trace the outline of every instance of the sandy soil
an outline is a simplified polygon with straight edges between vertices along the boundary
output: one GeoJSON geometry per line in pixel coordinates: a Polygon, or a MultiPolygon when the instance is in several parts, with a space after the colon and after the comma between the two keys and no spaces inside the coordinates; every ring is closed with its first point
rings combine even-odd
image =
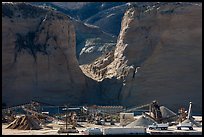
{"type": "MultiPolygon", "coordinates": [[[[61,125],[55,123],[51,123],[46,125],[49,126],[53,127],[52,129],[47,127],[43,127],[43,129],[39,130],[25,130],[11,129],[7,129],[5,128],[9,125],[7,124],[2,124],[2,135],[66,135],[66,133],[64,133],[58,134],[57,132],[60,127],[64,127],[66,126],[61,124],[61,125]]],[[[114,127],[119,126],[119,123],[116,123],[116,125],[109,125],[107,122],[105,126],[92,124],[83,122],[78,123],[84,127],[77,127],[77,131],[78,129],[79,133],[69,133],[69,135],[83,135],[83,131],[87,130],[85,129],[88,128],[102,128],[114,127]]],[[[167,129],[169,130],[151,130],[147,129],[147,133],[154,132],[158,132],[162,133],[166,132],[170,133],[170,132],[174,133],[172,132],[196,132],[194,133],[199,132],[201,135],[202,133],[202,127],[193,127],[194,129],[195,130],[191,131],[188,129],[176,130],[176,126],[172,126],[167,129]]],[[[202,122],[202,117],[198,116],[197,118],[196,116],[196,120],[200,121],[201,120],[202,122]]]]}
{"type": "Polygon", "coordinates": [[[5,129],[7,126],[7,124],[2,124],[2,135],[58,135],[57,130],[59,129],[54,129],[44,128],[40,130],[26,130],[10,129],[5,129]]]}
{"type": "MultiPolygon", "coordinates": [[[[5,128],[9,125],[7,124],[2,124],[2,135],[66,135],[66,133],[64,133],[58,134],[57,132],[60,127],[65,127],[64,125],[60,125],[54,123],[46,125],[48,126],[52,126],[53,128],[54,129],[43,127],[43,129],[37,130],[25,130],[11,129],[7,129],[5,128]]],[[[91,128],[95,127],[96,129],[96,127],[100,128],[109,127],[114,127],[110,125],[108,125],[104,126],[91,124],[87,123],[80,123],[80,124],[85,127],[77,127],[77,131],[78,129],[79,133],[69,133],[69,135],[80,135],[84,134],[81,132],[86,130],[86,128],[91,128]]],[[[115,125],[117,126],[120,124],[115,125]]]]}

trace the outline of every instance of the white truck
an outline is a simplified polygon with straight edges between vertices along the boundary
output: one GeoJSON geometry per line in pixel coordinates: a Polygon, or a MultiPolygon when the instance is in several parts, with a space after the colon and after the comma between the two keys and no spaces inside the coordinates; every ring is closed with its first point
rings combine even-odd
{"type": "Polygon", "coordinates": [[[163,124],[164,123],[159,124],[157,123],[153,123],[153,124],[148,126],[148,127],[150,130],[155,129],[167,130],[169,125],[167,123],[163,124]]]}
{"type": "Polygon", "coordinates": [[[177,126],[177,130],[181,130],[183,128],[189,128],[189,130],[193,130],[193,124],[190,122],[186,123],[179,123],[177,126]]]}

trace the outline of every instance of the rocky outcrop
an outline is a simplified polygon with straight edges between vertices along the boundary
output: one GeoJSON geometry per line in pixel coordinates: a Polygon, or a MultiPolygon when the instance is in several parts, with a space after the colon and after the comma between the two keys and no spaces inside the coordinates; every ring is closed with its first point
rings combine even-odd
{"type": "Polygon", "coordinates": [[[85,6],[91,2],[49,2],[63,8],[68,9],[79,9],[85,6]]]}
{"type": "Polygon", "coordinates": [[[99,27],[105,31],[106,32],[112,34],[116,36],[118,36],[120,32],[122,17],[123,17],[125,12],[128,7],[128,4],[125,4],[124,2],[124,4],[116,6],[113,7],[105,10],[103,10],[96,14],[86,19],[85,22],[91,24],[95,25],[99,27]]]}
{"type": "Polygon", "coordinates": [[[91,64],[80,65],[80,67],[84,73],[84,74],[93,79],[97,81],[102,81],[104,78],[111,77],[113,76],[109,73],[107,73],[109,64],[113,62],[114,60],[114,50],[112,50],[112,51],[105,54],[97,59],[91,64]]]}
{"type": "Polygon", "coordinates": [[[95,59],[106,53],[110,51],[115,47],[117,39],[117,36],[120,30],[120,26],[123,14],[124,14],[126,6],[123,2],[109,2],[111,3],[103,2],[75,2],[71,3],[63,2],[31,2],[31,4],[43,7],[51,7],[56,10],[69,16],[72,17],[71,19],[75,27],[76,31],[76,50],[77,58],[79,62],[80,66],[82,64],[88,64],[92,63],[95,59]],[[108,30],[110,30],[118,33],[117,34],[116,36],[113,32],[110,33],[106,33],[111,31],[108,30]],[[88,18],[89,21],[84,21],[88,18]],[[123,6],[118,6],[118,5],[122,5],[123,6]]]}
{"type": "Polygon", "coordinates": [[[66,16],[53,11],[43,9],[24,3],[3,3],[2,6],[2,90],[3,100],[8,106],[11,105],[28,102],[32,99],[48,102],[52,104],[62,104],[66,103],[75,104],[88,101],[84,97],[87,93],[91,92],[90,87],[92,81],[88,80],[82,72],[76,58],[76,49],[75,51],[76,41],[75,30],[70,18],[66,16]]]}
{"type": "Polygon", "coordinates": [[[127,2],[28,2],[31,3],[33,5],[49,6],[52,7],[58,11],[62,11],[61,12],[70,16],[76,19],[84,22],[87,19],[102,11],[109,9],[113,7],[114,7],[125,4],[127,2]]]}
{"type": "Polygon", "coordinates": [[[117,39],[117,37],[113,35],[107,33],[103,31],[103,30],[96,26],[88,24],[72,19],[72,21],[76,29],[76,52],[79,63],[80,64],[89,64],[93,62],[96,59],[104,54],[109,52],[110,51],[115,47],[117,39]]]}
{"type": "Polygon", "coordinates": [[[193,112],[197,112],[201,113],[202,107],[201,103],[202,101],[202,53],[202,3],[176,3],[164,3],[136,4],[125,13],[121,26],[121,30],[114,53],[110,53],[110,54],[85,67],[86,72],[95,76],[91,78],[101,81],[102,87],[106,87],[105,92],[117,92],[114,97],[117,100],[123,105],[127,106],[144,104],[156,99],[162,104],[169,107],[176,112],[181,107],[188,107],[189,100],[194,103],[193,112]],[[115,81],[115,84],[109,85],[110,82],[104,82],[112,79],[115,81]],[[102,61],[110,57],[110,61],[102,61]],[[114,88],[115,87],[122,87],[120,88],[114,88]]]}
{"type": "MultiPolygon", "coordinates": [[[[126,2],[83,2],[85,3],[81,2],[79,3],[81,4],[75,4],[78,5],[84,5],[82,6],[78,6],[81,8],[76,8],[72,10],[69,8],[71,12],[70,13],[71,16],[78,19],[79,20],[84,21],[89,18],[100,12],[110,8],[118,6],[123,4],[126,2]]],[[[72,6],[68,3],[65,2],[61,4],[66,6],[63,7],[69,7],[65,5],[67,5],[72,6]]],[[[78,2],[74,2],[72,3],[76,3],[78,2]]]]}
{"type": "MultiPolygon", "coordinates": [[[[102,44],[94,50],[93,49],[100,41],[112,43],[110,35],[102,35],[101,31],[97,27],[75,22],[69,17],[57,12],[35,7],[24,3],[14,4],[8,4],[2,3],[2,80],[3,100],[8,106],[30,101],[31,99],[38,100],[52,104],[97,104],[114,105],[119,104],[127,106],[146,104],[156,99],[159,103],[167,107],[176,112],[181,107],[188,107],[188,102],[193,101],[193,113],[201,113],[202,107],[201,100],[202,102],[202,50],[202,3],[137,3],[132,5],[125,14],[122,21],[120,34],[118,38],[116,47],[102,44]],[[106,53],[97,59],[93,63],[80,66],[76,58],[76,41],[81,39],[76,37],[75,30],[76,25],[84,34],[78,35],[82,37],[86,44],[85,48],[82,47],[82,52],[86,56],[84,53],[92,53],[103,47],[111,51],[106,53]],[[105,38],[104,41],[96,37],[88,36],[93,34],[105,38]],[[83,37],[86,32],[90,33],[83,37]],[[89,78],[83,74],[86,74],[89,78]]],[[[90,56],[84,61],[91,62],[90,56]]],[[[100,53],[96,56],[100,56],[100,53]]]]}

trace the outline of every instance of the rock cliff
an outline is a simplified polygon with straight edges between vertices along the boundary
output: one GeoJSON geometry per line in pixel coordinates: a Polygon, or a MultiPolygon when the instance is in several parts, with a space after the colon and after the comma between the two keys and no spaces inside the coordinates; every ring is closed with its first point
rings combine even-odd
{"type": "Polygon", "coordinates": [[[101,56],[101,55],[110,51],[115,47],[118,33],[119,33],[120,29],[121,20],[127,6],[124,2],[109,2],[111,3],[103,2],[67,2],[31,2],[31,4],[42,7],[47,7],[45,6],[46,4],[48,9],[48,7],[56,10],[73,18],[71,18],[76,30],[76,50],[77,58],[79,62],[79,64],[87,64],[91,63],[97,58],[101,56]],[[117,36],[116,34],[111,32],[117,32],[117,36]]]}
{"type": "Polygon", "coordinates": [[[118,37],[116,47],[112,45],[103,46],[105,42],[114,43],[112,35],[102,34],[99,28],[78,22],[74,21],[70,17],[54,11],[37,7],[24,3],[2,3],[2,79],[3,101],[8,105],[14,105],[27,102],[33,99],[38,100],[52,104],[92,104],[138,106],[142,104],[148,103],[156,99],[161,104],[168,107],[176,112],[181,107],[188,107],[189,100],[193,102],[193,113],[201,113],[202,107],[202,50],[202,3],[184,3],[180,2],[168,3],[141,3],[132,4],[123,16],[120,33],[118,37]],[[85,46],[82,50],[81,58],[84,65],[79,66],[76,56],[76,38],[82,39],[86,41],[85,46]],[[106,47],[108,52],[103,55],[95,53],[101,47],[106,47]],[[85,64],[84,62],[91,62],[96,56],[100,56],[92,64],[85,64]],[[94,50],[93,47],[96,47],[97,43],[103,43],[94,50]],[[104,39],[97,39],[98,35],[104,39]],[[75,26],[77,28],[75,34],[75,26]],[[78,37],[75,36],[78,32],[78,37]]]}
{"type": "Polygon", "coordinates": [[[86,23],[92,24],[98,26],[106,32],[117,36],[120,32],[120,30],[122,18],[128,6],[128,4],[123,3],[125,4],[115,6],[107,9],[105,10],[100,11],[100,12],[92,16],[85,20],[86,23]]]}
{"type": "Polygon", "coordinates": [[[3,3],[2,6],[2,79],[3,101],[8,105],[23,103],[27,102],[33,99],[39,100],[53,104],[61,104],[68,103],[75,104],[87,101],[84,97],[89,91],[88,88],[92,81],[86,78],[79,67],[76,57],[76,52],[75,48],[76,44],[76,39],[74,26],[69,17],[63,15],[56,12],[40,8],[24,3],[3,3]]]}
{"type": "Polygon", "coordinates": [[[100,81],[101,86],[107,88],[102,88],[102,90],[110,95],[114,92],[112,99],[118,100],[123,105],[130,106],[148,103],[155,99],[164,105],[165,105],[176,111],[181,107],[188,107],[189,100],[194,103],[193,111],[201,113],[202,107],[202,56],[202,3],[173,3],[166,3],[136,4],[126,11],[122,21],[120,34],[118,37],[117,44],[115,50],[99,58],[92,64],[81,66],[86,75],[96,80],[100,81]],[[112,81],[116,81],[110,85],[108,81],[112,81]]]}

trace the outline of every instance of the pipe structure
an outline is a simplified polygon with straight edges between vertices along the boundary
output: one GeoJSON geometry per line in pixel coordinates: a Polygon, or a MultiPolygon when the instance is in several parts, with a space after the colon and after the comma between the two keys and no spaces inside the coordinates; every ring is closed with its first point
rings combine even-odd
{"type": "Polygon", "coordinates": [[[190,102],[188,113],[187,119],[190,119],[192,108],[192,102],[190,102]]]}

